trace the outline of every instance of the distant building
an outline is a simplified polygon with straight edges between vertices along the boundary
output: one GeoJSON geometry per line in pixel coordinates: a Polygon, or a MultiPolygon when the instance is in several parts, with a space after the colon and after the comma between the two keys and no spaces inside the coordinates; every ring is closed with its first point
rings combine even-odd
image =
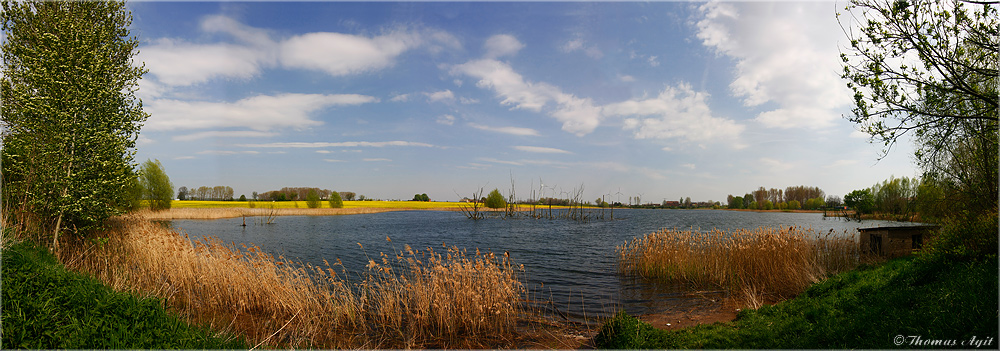
{"type": "Polygon", "coordinates": [[[937,233],[939,227],[934,225],[926,226],[909,226],[891,227],[859,228],[860,235],[859,242],[861,252],[888,258],[900,257],[909,255],[921,249],[925,243],[937,233]]]}

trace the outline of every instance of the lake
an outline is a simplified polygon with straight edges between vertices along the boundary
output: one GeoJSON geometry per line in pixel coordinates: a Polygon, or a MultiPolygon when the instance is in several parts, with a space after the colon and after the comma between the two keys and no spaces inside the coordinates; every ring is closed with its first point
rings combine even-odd
{"type": "Polygon", "coordinates": [[[278,216],[272,225],[255,225],[250,217],[245,228],[242,218],[210,220],[172,220],[169,225],[195,238],[213,236],[226,242],[253,244],[268,252],[294,260],[322,266],[324,258],[333,263],[338,257],[349,272],[361,272],[368,261],[367,257],[378,258],[380,253],[402,252],[405,243],[420,251],[429,246],[442,253],[442,243],[473,251],[477,248],[499,254],[508,251],[516,263],[525,265],[524,280],[533,299],[550,300],[573,320],[605,316],[620,308],[634,315],[695,308],[706,298],[693,297],[682,289],[663,286],[635,279],[620,278],[616,271],[616,247],[633,238],[666,228],[699,230],[798,226],[824,233],[830,231],[853,234],[860,227],[897,226],[911,223],[867,220],[861,223],[813,213],[756,212],[709,210],[667,210],[615,209],[614,220],[581,222],[564,219],[506,219],[494,218],[472,221],[459,212],[439,211],[407,211],[335,216],[278,216]]]}

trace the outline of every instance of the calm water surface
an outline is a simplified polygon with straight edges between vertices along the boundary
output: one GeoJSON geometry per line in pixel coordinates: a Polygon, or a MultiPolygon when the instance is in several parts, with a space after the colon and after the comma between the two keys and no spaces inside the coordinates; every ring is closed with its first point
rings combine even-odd
{"type": "Polygon", "coordinates": [[[442,243],[474,252],[476,248],[500,254],[507,250],[516,262],[525,266],[524,278],[534,298],[549,300],[575,319],[605,315],[619,308],[633,314],[657,313],[662,311],[689,308],[699,302],[681,290],[619,277],[616,273],[616,247],[633,238],[665,228],[692,229],[696,230],[799,226],[825,233],[829,231],[855,233],[858,227],[899,226],[907,223],[880,221],[849,222],[813,213],[767,213],[707,210],[625,210],[615,210],[615,220],[580,222],[563,219],[490,219],[474,221],[457,212],[435,211],[407,211],[337,216],[296,216],[278,217],[272,225],[242,225],[242,218],[211,220],[173,220],[170,225],[194,238],[213,236],[226,242],[254,244],[271,253],[295,260],[322,266],[324,258],[332,262],[339,257],[348,271],[362,272],[367,261],[366,255],[377,259],[379,252],[401,252],[405,243],[420,250],[428,246],[442,253],[442,243]],[[357,244],[364,244],[364,252],[357,244]]]}

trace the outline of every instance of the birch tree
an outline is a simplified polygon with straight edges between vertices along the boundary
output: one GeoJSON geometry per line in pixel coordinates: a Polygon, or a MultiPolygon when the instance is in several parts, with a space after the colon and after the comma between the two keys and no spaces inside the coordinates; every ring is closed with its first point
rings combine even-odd
{"type": "Polygon", "coordinates": [[[134,94],[144,69],[133,61],[139,41],[127,31],[132,17],[123,2],[111,1],[3,1],[0,17],[6,38],[2,46],[3,57],[2,100],[3,144],[2,152],[4,209],[22,229],[36,228],[50,234],[53,248],[57,250],[60,232],[82,233],[99,226],[109,217],[121,213],[129,200],[127,186],[135,179],[134,148],[141,125],[147,118],[140,101],[134,94]]]}

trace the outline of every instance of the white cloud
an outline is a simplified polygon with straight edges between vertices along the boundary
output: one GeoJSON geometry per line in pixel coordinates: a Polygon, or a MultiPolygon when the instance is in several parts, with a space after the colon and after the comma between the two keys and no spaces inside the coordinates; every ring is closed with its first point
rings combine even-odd
{"type": "Polygon", "coordinates": [[[143,87],[147,96],[161,96],[167,87],[188,86],[219,78],[249,79],[258,76],[263,69],[275,67],[296,68],[322,71],[334,76],[366,73],[391,67],[399,56],[405,52],[420,47],[426,48],[433,53],[448,49],[456,49],[461,47],[458,39],[446,32],[438,30],[398,30],[374,37],[330,32],[316,32],[293,36],[285,39],[278,39],[268,30],[248,26],[226,16],[209,16],[202,20],[200,28],[203,32],[229,34],[235,42],[194,43],[178,39],[162,38],[140,48],[139,60],[145,63],[151,77],[160,85],[148,81],[143,87]]]}
{"type": "Polygon", "coordinates": [[[314,152],[322,154],[327,154],[332,153],[332,151],[328,150],[317,150],[314,152]]]}
{"type": "Polygon", "coordinates": [[[368,162],[389,162],[393,161],[391,159],[383,158],[364,158],[363,161],[368,162]]]}
{"type": "Polygon", "coordinates": [[[136,144],[139,145],[147,145],[155,143],[155,141],[147,137],[141,135],[137,137],[136,144]]]}
{"type": "Polygon", "coordinates": [[[451,101],[456,100],[453,92],[449,90],[443,90],[445,91],[440,91],[427,93],[423,93],[428,97],[428,102],[451,101]]]}
{"type": "Polygon", "coordinates": [[[452,67],[451,73],[467,75],[479,79],[476,86],[486,89],[491,89],[500,97],[504,99],[500,102],[505,105],[512,105],[518,109],[523,109],[539,112],[551,101],[557,102],[555,107],[549,112],[550,116],[563,123],[562,130],[581,136],[588,134],[598,126],[601,119],[600,108],[595,106],[589,98],[579,98],[571,94],[564,93],[557,87],[543,82],[539,83],[528,82],[506,63],[490,59],[472,61],[452,67]]]}
{"type": "MultiPolygon", "coordinates": [[[[150,46],[141,46],[138,58],[144,63],[150,74],[160,83],[170,86],[187,86],[205,82],[218,77],[248,79],[258,75],[263,67],[271,63],[266,52],[250,46],[234,44],[196,44],[170,39],[160,39],[150,46]]],[[[155,91],[157,87],[147,83],[147,89],[155,91]]]]}
{"type": "Polygon", "coordinates": [[[206,155],[227,155],[248,154],[259,154],[259,151],[243,151],[221,150],[204,150],[197,152],[197,154],[206,155]]]}
{"type": "Polygon", "coordinates": [[[564,52],[569,53],[576,51],[582,51],[589,57],[594,59],[598,59],[602,58],[604,54],[600,49],[593,45],[587,46],[585,41],[580,37],[578,37],[569,41],[560,46],[560,50],[564,52]]]}
{"type": "Polygon", "coordinates": [[[484,47],[486,51],[485,56],[487,58],[498,58],[504,56],[513,56],[525,46],[511,35],[501,34],[492,36],[486,40],[484,47]]]}
{"type": "Polygon", "coordinates": [[[172,141],[190,141],[208,138],[227,138],[231,137],[252,138],[269,137],[277,135],[278,133],[257,131],[206,131],[183,135],[180,135],[172,137],[172,141]]]}
{"type": "Polygon", "coordinates": [[[522,136],[537,136],[539,135],[538,131],[530,128],[514,127],[496,127],[477,124],[473,123],[469,123],[468,125],[473,128],[477,129],[508,134],[522,136]]]}
{"type": "Polygon", "coordinates": [[[293,37],[280,44],[280,61],[287,67],[310,69],[323,71],[333,76],[339,76],[369,72],[386,68],[392,66],[399,55],[422,44],[420,36],[414,33],[400,32],[395,32],[371,38],[348,34],[325,32],[318,33],[309,33],[293,37]]]}
{"type": "Polygon", "coordinates": [[[326,162],[336,163],[340,162],[344,162],[346,161],[334,159],[322,159],[326,162]]]}
{"type": "Polygon", "coordinates": [[[842,33],[828,2],[765,3],[745,2],[741,3],[710,3],[700,6],[705,17],[697,23],[699,37],[705,46],[712,47],[719,53],[737,59],[737,74],[730,87],[735,95],[742,98],[746,106],[759,106],[771,101],[779,105],[776,109],[760,113],[755,120],[768,127],[787,128],[799,127],[820,128],[828,126],[840,116],[839,108],[851,102],[851,94],[838,75],[842,69],[837,44],[842,33]]]}
{"type": "Polygon", "coordinates": [[[623,75],[619,74],[618,77],[620,81],[625,82],[633,82],[636,80],[633,76],[629,75],[623,75]]]}
{"type": "Polygon", "coordinates": [[[435,147],[434,145],[420,142],[398,141],[373,142],[361,141],[356,141],[354,142],[282,142],[258,144],[238,144],[235,146],[253,148],[315,148],[338,147],[375,147],[379,148],[383,147],[392,146],[404,147],[404,146],[427,147],[435,147]]]}
{"type": "Polygon", "coordinates": [[[713,116],[706,102],[707,94],[702,92],[694,92],[688,84],[682,84],[678,87],[667,87],[656,97],[643,100],[632,100],[603,106],[603,114],[610,116],[625,116],[624,129],[634,130],[634,136],[639,139],[679,139],[684,141],[697,143],[703,146],[710,142],[725,143],[738,148],[743,147],[738,140],[745,127],[731,120],[713,116]]]}
{"type": "Polygon", "coordinates": [[[410,94],[398,94],[400,95],[396,95],[391,98],[390,99],[391,102],[404,102],[409,100],[410,94]]]}
{"type": "Polygon", "coordinates": [[[232,103],[223,102],[186,101],[163,99],[150,101],[144,108],[150,115],[145,126],[147,130],[161,131],[166,130],[200,129],[241,127],[263,132],[270,131],[277,128],[303,128],[323,124],[309,117],[311,113],[330,106],[357,105],[376,101],[374,97],[352,94],[332,95],[310,94],[284,94],[275,96],[262,95],[243,99],[232,103]]]}
{"type": "Polygon", "coordinates": [[[572,154],[572,152],[556,148],[545,147],[529,146],[514,146],[513,148],[521,151],[535,153],[543,153],[564,154],[572,154]]]}
{"type": "Polygon", "coordinates": [[[193,156],[180,156],[172,158],[175,160],[181,160],[194,159],[197,157],[193,156]]]}
{"type": "Polygon", "coordinates": [[[685,163],[687,164],[683,164],[680,166],[688,169],[693,170],[696,168],[696,165],[691,163],[685,163]]]}
{"type": "Polygon", "coordinates": [[[451,115],[442,115],[437,118],[436,123],[446,125],[453,125],[455,120],[455,117],[451,115]]]}

